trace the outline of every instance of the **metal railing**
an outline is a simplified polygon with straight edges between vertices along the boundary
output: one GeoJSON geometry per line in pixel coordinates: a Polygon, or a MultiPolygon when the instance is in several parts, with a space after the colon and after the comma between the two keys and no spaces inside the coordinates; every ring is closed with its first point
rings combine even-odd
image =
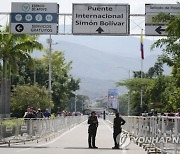
{"type": "Polygon", "coordinates": [[[37,119],[8,119],[0,120],[0,143],[8,143],[10,147],[10,143],[17,142],[24,142],[26,141],[39,139],[45,137],[46,137],[49,135],[53,135],[60,134],[70,129],[86,120],[87,120],[87,116],[69,116],[65,117],[61,117],[53,118],[45,119],[47,118],[37,119]]]}
{"type": "MultiPolygon", "coordinates": [[[[124,116],[123,118],[125,119],[126,123],[123,127],[123,129],[129,132],[129,134],[134,141],[141,146],[146,149],[148,153],[167,153],[176,154],[180,153],[180,117],[158,116],[149,117],[133,116],[124,116]]],[[[107,119],[112,122],[113,122],[114,116],[108,116],[107,119]]]]}

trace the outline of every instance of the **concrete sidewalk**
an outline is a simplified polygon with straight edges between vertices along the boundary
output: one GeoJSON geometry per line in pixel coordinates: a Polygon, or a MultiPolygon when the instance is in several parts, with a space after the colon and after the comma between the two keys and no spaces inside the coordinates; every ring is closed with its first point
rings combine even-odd
{"type": "Polygon", "coordinates": [[[136,144],[132,143],[124,149],[119,150],[113,150],[112,147],[114,143],[113,142],[112,133],[112,129],[109,123],[101,119],[99,119],[99,125],[97,133],[96,142],[96,146],[100,147],[97,149],[89,149],[87,140],[88,134],[88,126],[87,121],[81,124],[67,132],[50,141],[51,142],[38,143],[34,143],[23,145],[14,145],[13,147],[9,148],[1,148],[0,146],[0,153],[7,154],[11,153],[28,154],[58,154],[58,153],[65,154],[108,154],[106,153],[117,154],[121,153],[124,154],[136,154],[136,153],[140,154],[144,154],[148,153],[146,152],[141,148],[136,145],[136,144]]]}

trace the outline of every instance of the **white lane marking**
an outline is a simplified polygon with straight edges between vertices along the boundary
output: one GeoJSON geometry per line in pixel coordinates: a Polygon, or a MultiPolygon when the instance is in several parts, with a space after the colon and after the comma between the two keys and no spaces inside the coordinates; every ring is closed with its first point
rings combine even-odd
{"type": "Polygon", "coordinates": [[[103,121],[104,124],[112,133],[113,131],[111,127],[107,125],[105,121],[103,121]]]}
{"type": "MultiPolygon", "coordinates": [[[[113,133],[113,129],[108,125],[107,125],[105,121],[102,122],[106,125],[104,126],[107,126],[109,130],[113,133]]],[[[121,153],[123,154],[127,154],[129,152],[125,149],[121,149],[121,153]]],[[[110,124],[114,124],[112,122],[108,121],[110,124]]]]}
{"type": "MultiPolygon", "coordinates": [[[[39,147],[47,145],[55,142],[65,135],[69,133],[78,127],[79,127],[86,122],[87,122],[87,120],[78,125],[74,127],[68,131],[65,132],[58,137],[51,141],[44,144],[41,144],[34,147],[39,147]]],[[[29,148],[27,148],[15,151],[16,152],[20,152],[29,150],[35,148],[33,147],[29,148]]]]}

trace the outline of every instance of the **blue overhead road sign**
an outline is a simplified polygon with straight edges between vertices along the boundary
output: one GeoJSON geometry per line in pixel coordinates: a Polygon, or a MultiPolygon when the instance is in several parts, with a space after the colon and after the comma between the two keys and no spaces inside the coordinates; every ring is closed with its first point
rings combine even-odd
{"type": "Polygon", "coordinates": [[[26,34],[57,34],[58,32],[58,16],[59,8],[57,3],[23,3],[19,2],[21,3],[12,3],[12,5],[10,19],[11,24],[9,25],[11,26],[10,31],[11,33],[26,34]]]}
{"type": "Polygon", "coordinates": [[[57,17],[58,17],[57,13],[40,13],[42,14],[36,13],[30,13],[32,14],[28,13],[11,13],[11,23],[53,23],[57,24],[57,17]]]}

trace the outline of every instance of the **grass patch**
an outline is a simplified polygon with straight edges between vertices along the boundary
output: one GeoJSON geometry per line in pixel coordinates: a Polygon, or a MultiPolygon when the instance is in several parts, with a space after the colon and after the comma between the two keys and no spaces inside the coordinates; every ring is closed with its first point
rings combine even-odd
{"type": "Polygon", "coordinates": [[[23,119],[19,118],[21,119],[17,119],[3,120],[1,123],[1,124],[6,126],[10,126],[23,125],[24,123],[24,119],[22,118],[23,119]]]}

